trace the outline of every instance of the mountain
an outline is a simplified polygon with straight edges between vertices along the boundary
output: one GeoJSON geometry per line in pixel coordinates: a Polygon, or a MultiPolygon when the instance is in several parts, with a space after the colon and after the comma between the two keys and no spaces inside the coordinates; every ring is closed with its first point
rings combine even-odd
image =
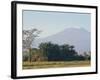
{"type": "Polygon", "coordinates": [[[82,28],[68,28],[60,32],[53,35],[49,36],[45,38],[41,38],[34,41],[33,46],[34,47],[38,47],[39,44],[43,42],[50,42],[55,43],[60,45],[65,44],[74,45],[75,46],[75,50],[80,54],[81,54],[86,51],[86,52],[89,51],[90,51],[90,40],[91,36],[90,38],[91,35],[89,34],[91,33],[86,30],[82,28]]]}

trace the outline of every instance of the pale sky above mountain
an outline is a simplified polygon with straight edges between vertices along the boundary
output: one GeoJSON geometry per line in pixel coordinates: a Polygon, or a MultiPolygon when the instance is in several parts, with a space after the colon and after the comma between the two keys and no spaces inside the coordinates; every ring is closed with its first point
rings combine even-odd
{"type": "Polygon", "coordinates": [[[35,28],[42,31],[39,38],[43,38],[48,36],[53,35],[64,30],[64,29],[71,28],[82,28],[90,32],[91,22],[91,16],[90,14],[82,13],[73,13],[69,12],[71,13],[67,12],[66,13],[60,12],[54,12],[38,11],[23,11],[23,29],[31,29],[35,28]]]}

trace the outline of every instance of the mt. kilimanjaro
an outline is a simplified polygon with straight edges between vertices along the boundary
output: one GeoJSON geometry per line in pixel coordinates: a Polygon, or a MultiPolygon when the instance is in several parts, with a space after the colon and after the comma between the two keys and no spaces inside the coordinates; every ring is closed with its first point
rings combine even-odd
{"type": "Polygon", "coordinates": [[[68,28],[60,32],[50,36],[43,38],[36,39],[33,43],[33,47],[32,45],[33,49],[35,46],[37,48],[38,47],[40,43],[45,42],[50,42],[55,43],[59,45],[65,44],[74,45],[76,51],[80,54],[82,54],[84,52],[89,52],[90,50],[91,44],[90,46],[91,42],[91,36],[90,32],[89,32],[86,30],[82,28],[68,28]]]}

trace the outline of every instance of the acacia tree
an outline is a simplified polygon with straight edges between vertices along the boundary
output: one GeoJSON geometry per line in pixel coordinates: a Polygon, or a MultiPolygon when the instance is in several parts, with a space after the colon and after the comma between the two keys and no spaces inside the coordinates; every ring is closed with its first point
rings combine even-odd
{"type": "Polygon", "coordinates": [[[27,49],[29,54],[28,60],[31,62],[31,50],[32,44],[36,37],[38,37],[38,33],[39,35],[41,31],[40,31],[36,29],[33,29],[29,30],[23,30],[22,35],[23,33],[23,49],[27,49]]]}

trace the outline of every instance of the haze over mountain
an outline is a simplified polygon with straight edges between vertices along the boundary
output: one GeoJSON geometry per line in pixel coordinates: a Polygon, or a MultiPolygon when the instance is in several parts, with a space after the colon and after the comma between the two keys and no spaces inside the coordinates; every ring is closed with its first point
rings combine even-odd
{"type": "Polygon", "coordinates": [[[84,53],[82,52],[86,52],[90,51],[90,48],[91,44],[90,46],[91,41],[90,43],[91,37],[90,38],[91,35],[89,34],[91,33],[86,30],[82,28],[68,28],[60,32],[50,36],[43,38],[36,39],[33,43],[33,46],[31,46],[35,48],[36,47],[37,48],[38,47],[40,43],[45,42],[50,42],[55,43],[60,45],[65,44],[74,45],[75,46],[75,50],[80,54],[84,53]]]}

